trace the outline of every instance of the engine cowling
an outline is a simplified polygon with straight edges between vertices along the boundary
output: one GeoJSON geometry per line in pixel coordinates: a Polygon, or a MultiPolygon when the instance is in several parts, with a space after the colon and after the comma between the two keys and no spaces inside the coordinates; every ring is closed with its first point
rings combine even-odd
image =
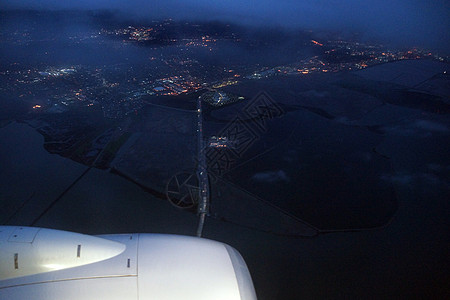
{"type": "Polygon", "coordinates": [[[150,299],[197,299],[254,300],[256,296],[249,271],[241,255],[233,248],[223,243],[201,238],[162,234],[128,234],[93,236],[50,229],[26,227],[0,226],[0,299],[10,300],[19,299],[105,299],[137,300],[150,299]]]}

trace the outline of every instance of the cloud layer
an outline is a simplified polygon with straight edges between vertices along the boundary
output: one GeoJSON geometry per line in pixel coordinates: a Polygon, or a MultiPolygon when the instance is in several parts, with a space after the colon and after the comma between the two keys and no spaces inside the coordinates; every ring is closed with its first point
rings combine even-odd
{"type": "Polygon", "coordinates": [[[447,36],[447,30],[450,26],[450,2],[443,0],[428,1],[424,0],[321,0],[251,0],[229,1],[205,0],[82,0],[75,1],[45,0],[17,0],[0,3],[0,8],[21,8],[47,10],[74,9],[82,9],[91,10],[104,9],[118,11],[124,18],[147,18],[156,19],[163,18],[230,21],[259,26],[264,25],[274,25],[292,28],[320,29],[342,31],[357,31],[395,44],[408,46],[415,45],[446,50],[450,50],[450,42],[447,36]]]}

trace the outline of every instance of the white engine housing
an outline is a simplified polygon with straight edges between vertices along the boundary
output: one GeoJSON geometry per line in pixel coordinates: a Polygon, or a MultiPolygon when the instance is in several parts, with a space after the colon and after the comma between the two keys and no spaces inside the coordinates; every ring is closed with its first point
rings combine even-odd
{"type": "Polygon", "coordinates": [[[161,234],[127,234],[92,236],[57,230],[29,227],[0,226],[0,300],[34,299],[39,300],[62,299],[82,299],[137,300],[156,299],[160,300],[177,299],[195,299],[252,300],[256,297],[249,271],[241,255],[234,249],[226,244],[201,238],[161,234]]]}

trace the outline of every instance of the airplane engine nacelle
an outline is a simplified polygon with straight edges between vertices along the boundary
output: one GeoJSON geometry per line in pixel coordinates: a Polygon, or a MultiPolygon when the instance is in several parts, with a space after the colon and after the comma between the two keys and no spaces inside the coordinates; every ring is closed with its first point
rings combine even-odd
{"type": "Polygon", "coordinates": [[[39,300],[62,299],[82,299],[135,300],[156,299],[160,300],[177,299],[195,299],[252,300],[256,297],[249,271],[241,255],[234,249],[226,244],[201,238],[161,234],[127,234],[92,236],[69,232],[41,228],[27,227],[0,226],[0,300],[33,299],[39,300]]]}

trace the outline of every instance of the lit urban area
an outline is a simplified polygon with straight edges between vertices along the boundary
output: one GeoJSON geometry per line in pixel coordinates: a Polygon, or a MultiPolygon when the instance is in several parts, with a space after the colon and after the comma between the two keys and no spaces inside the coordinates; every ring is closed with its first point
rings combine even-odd
{"type": "MultiPolygon", "coordinates": [[[[2,65],[0,73],[2,84],[1,91],[19,99],[30,102],[30,107],[37,111],[63,111],[82,106],[91,107],[99,107],[107,118],[122,118],[128,114],[135,113],[147,103],[151,96],[174,96],[196,92],[203,89],[218,89],[247,80],[256,80],[273,76],[305,76],[316,73],[341,72],[363,69],[378,64],[407,59],[432,59],[440,61],[448,61],[447,57],[441,57],[423,49],[395,50],[386,48],[381,45],[371,45],[354,41],[334,40],[321,41],[311,40],[304,42],[308,46],[314,47],[317,55],[282,65],[245,64],[224,66],[204,65],[196,59],[198,48],[213,52],[223,51],[220,44],[226,42],[236,44],[243,43],[238,33],[234,33],[225,25],[229,32],[224,36],[213,37],[200,34],[208,29],[206,25],[190,24],[179,24],[169,20],[155,23],[154,27],[132,27],[109,29],[102,29],[97,33],[91,33],[84,36],[70,36],[69,39],[77,43],[90,41],[102,47],[105,43],[105,39],[116,39],[125,45],[132,42],[157,49],[167,45],[174,47],[174,53],[156,55],[148,57],[148,63],[138,68],[132,64],[105,65],[101,66],[79,65],[60,66],[48,65],[32,68],[23,69],[24,66],[17,62],[2,65]],[[162,34],[181,28],[188,32],[185,38],[170,38],[170,34],[162,34]],[[36,99],[40,99],[38,103],[33,103],[36,99]]],[[[2,33],[7,42],[18,44],[30,43],[30,33],[17,31],[12,33],[2,33]]],[[[216,104],[211,105],[220,105],[219,99],[216,104]]]]}

